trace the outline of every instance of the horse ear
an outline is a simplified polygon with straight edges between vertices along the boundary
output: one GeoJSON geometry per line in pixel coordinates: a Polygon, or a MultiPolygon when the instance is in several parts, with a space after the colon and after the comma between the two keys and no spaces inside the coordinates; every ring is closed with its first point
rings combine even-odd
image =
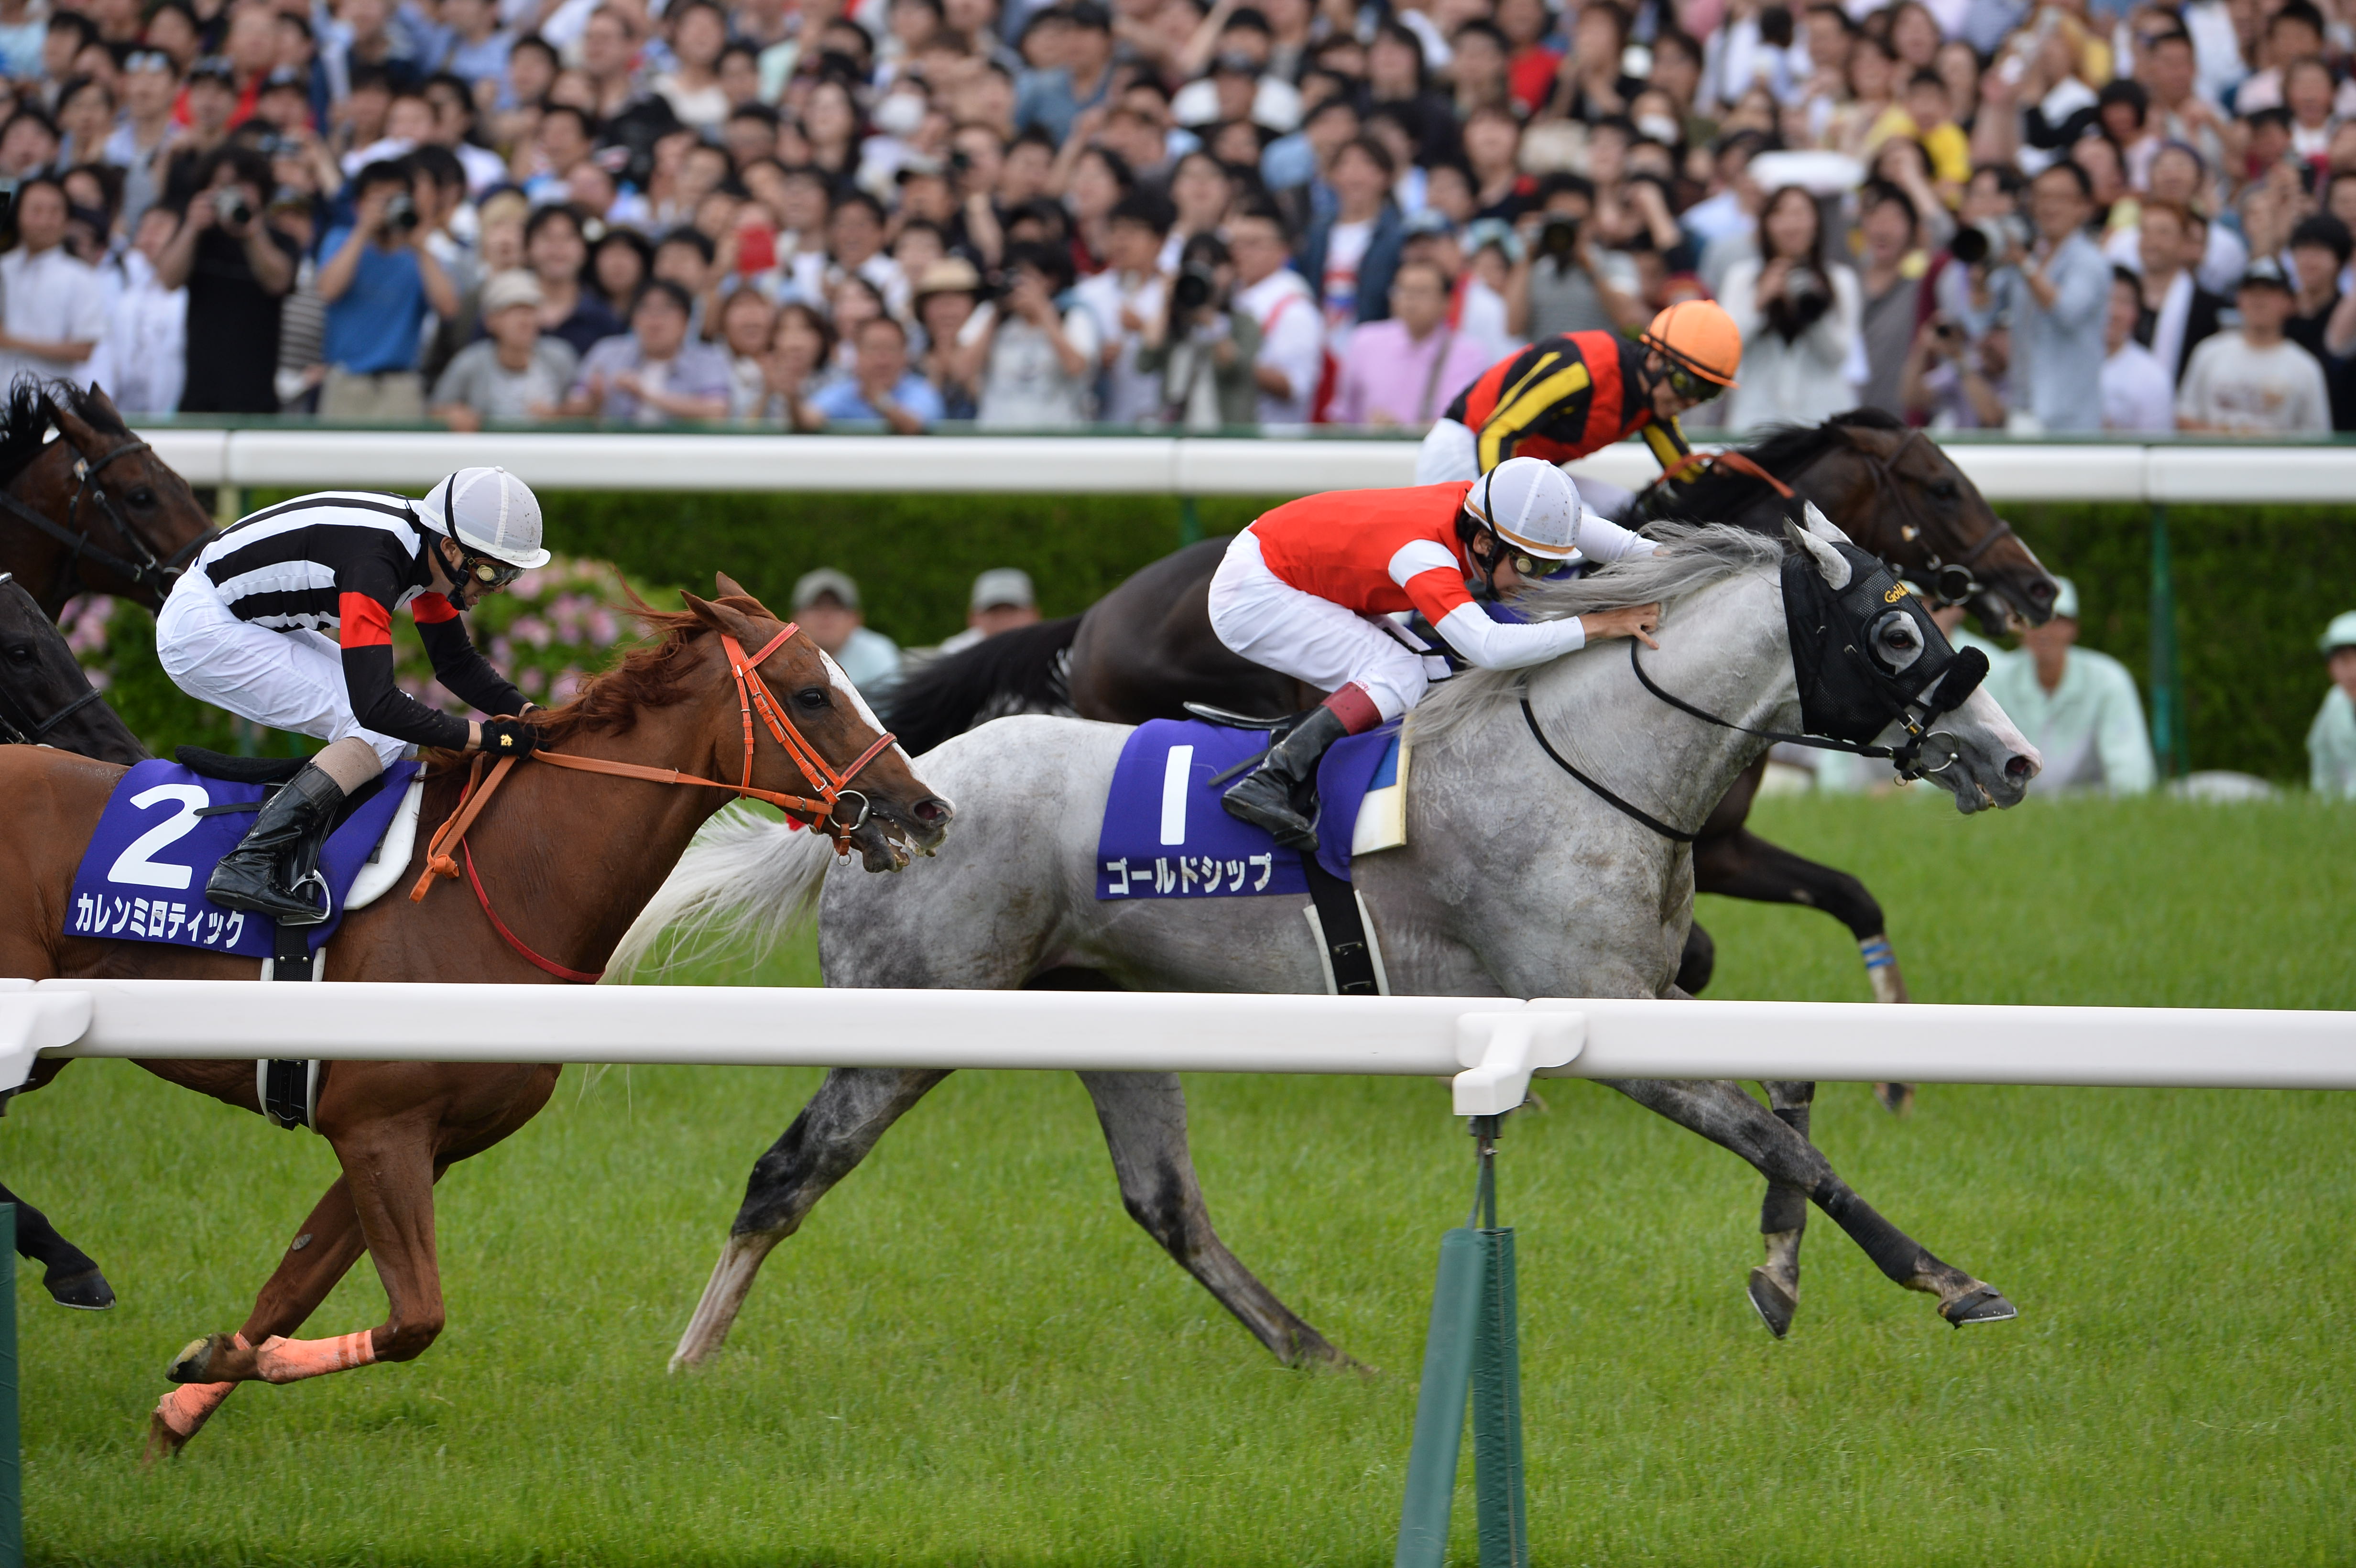
{"type": "MultiPolygon", "coordinates": [[[[1787,517],[1784,523],[1784,534],[1794,545],[1808,554],[1829,586],[1837,591],[1845,589],[1852,579],[1851,562],[1831,545],[1810,529],[1802,528],[1787,517]]],[[[1812,506],[1807,510],[1819,520],[1821,516],[1812,506]]]]}
{"type": "Polygon", "coordinates": [[[715,572],[715,581],[722,601],[736,600],[761,614],[779,620],[759,599],[724,572],[715,572]]]}
{"type": "Polygon", "coordinates": [[[44,400],[50,416],[55,424],[80,446],[87,449],[97,444],[97,432],[70,405],[69,399],[44,394],[44,400]]]}
{"type": "Polygon", "coordinates": [[[1853,540],[1826,517],[1813,502],[1803,501],[1803,507],[1808,531],[1819,539],[1844,544],[1854,544],[1853,540]]]}
{"type": "Polygon", "coordinates": [[[764,641],[751,619],[743,613],[726,604],[709,602],[682,591],[681,598],[687,609],[702,624],[721,633],[734,636],[742,645],[755,645],[764,641]]]}
{"type": "Polygon", "coordinates": [[[119,421],[121,417],[117,407],[99,383],[93,380],[90,385],[86,400],[98,412],[119,421]]]}

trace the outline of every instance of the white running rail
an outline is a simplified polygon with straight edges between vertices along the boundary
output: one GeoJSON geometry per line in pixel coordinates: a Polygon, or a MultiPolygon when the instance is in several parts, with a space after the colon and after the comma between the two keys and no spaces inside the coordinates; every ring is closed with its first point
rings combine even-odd
{"type": "MultiPolygon", "coordinates": [[[[1080,494],[1282,496],[1412,484],[1418,444],[1408,439],[1235,439],[1151,436],[995,437],[541,432],[369,432],[274,427],[229,430],[164,427],[140,432],[193,485],[308,489],[350,486],[422,489],[459,466],[500,464],[536,485],[574,490],[1080,494]]],[[[1956,442],[1944,449],[1992,501],[2070,500],[2138,503],[2340,503],[2356,491],[2356,444],[2268,445],[2190,441],[2164,444],[1956,442]]],[[[1659,472],[1644,446],[1625,442],[1571,466],[1571,473],[1635,489],[1659,472]]]]}
{"type": "Polygon", "coordinates": [[[1519,1104],[1530,1076],[2264,1088],[2356,1089],[2356,1012],[1745,1002],[1478,998],[641,987],[571,987],[354,983],[320,987],[157,980],[0,980],[0,1090],[21,1083],[36,1055],[230,1060],[253,1058],[1279,1072],[1452,1077],[1457,1115],[1497,1114],[1519,1104]]]}

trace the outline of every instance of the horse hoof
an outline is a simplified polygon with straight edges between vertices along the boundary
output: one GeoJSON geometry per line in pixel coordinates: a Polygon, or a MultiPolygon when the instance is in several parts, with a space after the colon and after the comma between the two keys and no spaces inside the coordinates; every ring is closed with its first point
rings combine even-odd
{"type": "Polygon", "coordinates": [[[188,1440],[173,1430],[159,1413],[151,1413],[147,1439],[141,1461],[142,1470],[152,1469],[158,1462],[176,1458],[188,1440]]]}
{"type": "Polygon", "coordinates": [[[1913,1108],[1915,1097],[1914,1086],[1908,1083],[1876,1083],[1873,1087],[1874,1095],[1883,1108],[1895,1116],[1904,1117],[1910,1115],[1913,1108]]]}
{"type": "Polygon", "coordinates": [[[100,1272],[94,1268],[63,1280],[44,1279],[44,1284],[54,1300],[60,1306],[81,1310],[104,1310],[115,1304],[115,1295],[100,1272]]]}
{"type": "Polygon", "coordinates": [[[1748,1298],[1771,1333],[1779,1340],[1786,1337],[1796,1312],[1796,1298],[1765,1267],[1754,1267],[1751,1272],[1747,1293],[1748,1298]]]}
{"type": "Polygon", "coordinates": [[[1983,1286],[1942,1307],[1939,1311],[1944,1317],[1959,1329],[1967,1324],[1990,1323],[2012,1319],[2019,1316],[2017,1307],[1994,1288],[1983,1286]]]}
{"type": "Polygon", "coordinates": [[[215,1381],[209,1374],[216,1350],[226,1347],[226,1336],[216,1334],[191,1340],[166,1368],[166,1380],[176,1383],[197,1383],[215,1381]]]}

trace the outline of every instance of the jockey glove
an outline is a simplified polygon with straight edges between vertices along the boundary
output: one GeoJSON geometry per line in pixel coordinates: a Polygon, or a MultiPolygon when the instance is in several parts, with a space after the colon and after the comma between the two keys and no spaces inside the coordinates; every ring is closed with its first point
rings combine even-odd
{"type": "Polygon", "coordinates": [[[483,721],[481,727],[481,751],[493,758],[529,756],[538,746],[539,733],[536,726],[516,719],[490,719],[483,721]]]}

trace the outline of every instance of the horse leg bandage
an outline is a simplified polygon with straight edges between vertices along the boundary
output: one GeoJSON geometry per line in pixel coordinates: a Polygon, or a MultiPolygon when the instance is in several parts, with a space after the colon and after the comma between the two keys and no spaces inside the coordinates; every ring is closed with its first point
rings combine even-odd
{"type": "MultiPolygon", "coordinates": [[[[154,1413],[183,1443],[194,1435],[236,1387],[235,1381],[179,1384],[161,1397],[154,1413]]],[[[233,1335],[233,1341],[240,1349],[250,1348],[242,1334],[233,1335]]]]}
{"type": "Polygon", "coordinates": [[[371,1330],[363,1330],[326,1339],[297,1340],[277,1336],[265,1339],[256,1353],[256,1368],[262,1379],[273,1383],[284,1383],[371,1364],[375,1360],[371,1330]]]}

